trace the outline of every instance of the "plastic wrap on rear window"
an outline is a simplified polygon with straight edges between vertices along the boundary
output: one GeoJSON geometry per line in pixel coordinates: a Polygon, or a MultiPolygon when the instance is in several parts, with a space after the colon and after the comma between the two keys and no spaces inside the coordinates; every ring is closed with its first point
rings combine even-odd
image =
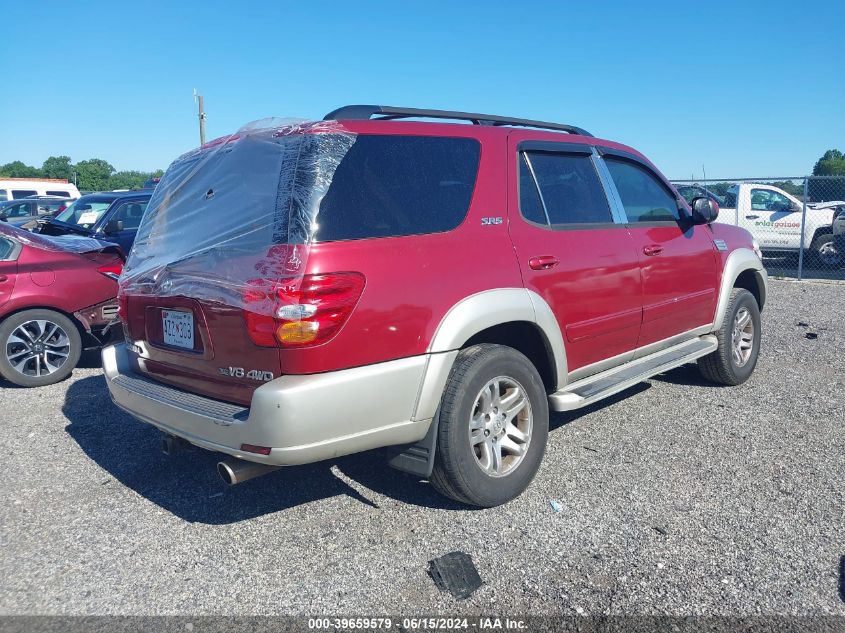
{"type": "Polygon", "coordinates": [[[234,134],[213,141],[176,159],[157,185],[137,232],[136,240],[120,280],[120,293],[131,295],[182,296],[225,304],[274,317],[282,300],[300,285],[316,228],[315,219],[338,165],[357,139],[337,122],[310,122],[268,119],[244,126],[234,134]]]}
{"type": "Polygon", "coordinates": [[[103,240],[81,236],[49,236],[32,233],[9,225],[5,223],[0,223],[0,235],[11,238],[22,244],[43,250],[61,252],[70,252],[79,254],[100,251],[118,246],[103,240]]]}

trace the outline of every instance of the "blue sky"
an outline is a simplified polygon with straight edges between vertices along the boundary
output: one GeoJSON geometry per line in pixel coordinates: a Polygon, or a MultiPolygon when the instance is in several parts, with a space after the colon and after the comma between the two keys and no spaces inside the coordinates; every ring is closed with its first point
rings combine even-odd
{"type": "Polygon", "coordinates": [[[845,66],[842,60],[845,2],[628,2],[602,1],[532,3],[488,2],[215,2],[128,3],[96,0],[80,2],[7,2],[3,11],[4,35],[0,42],[0,164],[17,159],[39,166],[48,155],[69,154],[74,161],[100,156],[119,169],[157,169],[199,142],[192,90],[197,87],[206,97],[208,139],[225,134],[247,122],[268,116],[318,118],[343,103],[376,103],[477,111],[573,123],[601,136],[632,145],[650,157],[671,178],[688,178],[706,166],[708,177],[779,176],[806,174],[825,149],[845,149],[845,66]]]}

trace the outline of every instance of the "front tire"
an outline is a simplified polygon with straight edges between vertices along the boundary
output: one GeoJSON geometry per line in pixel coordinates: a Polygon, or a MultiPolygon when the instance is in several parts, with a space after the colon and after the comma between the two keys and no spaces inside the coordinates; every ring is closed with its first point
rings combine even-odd
{"type": "Polygon", "coordinates": [[[30,309],[14,314],[0,323],[0,376],[21,387],[36,387],[50,385],[67,378],[78,363],[82,349],[81,336],[75,324],[63,314],[48,309],[30,309]]]}
{"type": "Polygon", "coordinates": [[[817,266],[829,269],[835,269],[841,266],[845,260],[845,254],[839,252],[836,242],[832,234],[823,234],[816,237],[811,244],[811,252],[817,266]]]}
{"type": "Polygon", "coordinates": [[[716,351],[698,360],[699,369],[704,378],[714,383],[734,386],[745,382],[751,375],[756,365],[759,353],[761,337],[761,321],[759,307],[753,295],[746,289],[734,288],[731,293],[722,326],[716,334],[718,347],[716,351]]]}
{"type": "Polygon", "coordinates": [[[434,467],[430,482],[441,494],[463,503],[481,507],[492,507],[508,502],[521,494],[535,477],[544,453],[548,434],[548,401],[543,383],[534,365],[520,352],[505,346],[481,343],[461,351],[455,361],[445,388],[438,415],[438,433],[434,467]]]}

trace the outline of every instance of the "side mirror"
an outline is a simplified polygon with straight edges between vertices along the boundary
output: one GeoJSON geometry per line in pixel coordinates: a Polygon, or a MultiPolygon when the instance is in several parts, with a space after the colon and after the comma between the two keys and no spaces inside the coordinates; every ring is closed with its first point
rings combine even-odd
{"type": "Polygon", "coordinates": [[[717,219],[719,212],[719,207],[717,203],[711,199],[706,197],[698,197],[693,199],[691,206],[692,210],[692,220],[694,225],[703,225],[712,223],[717,219]]]}
{"type": "Polygon", "coordinates": [[[798,203],[792,202],[791,201],[790,208],[790,212],[794,213],[798,213],[802,212],[802,207],[798,203]]]}
{"type": "Polygon", "coordinates": [[[119,220],[109,220],[104,228],[104,234],[112,234],[117,233],[123,231],[124,226],[123,221],[119,220]]]}

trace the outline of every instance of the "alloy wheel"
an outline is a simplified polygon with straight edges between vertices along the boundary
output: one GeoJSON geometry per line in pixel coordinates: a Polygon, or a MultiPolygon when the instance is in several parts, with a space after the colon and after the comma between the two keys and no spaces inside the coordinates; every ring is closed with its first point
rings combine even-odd
{"type": "Polygon", "coordinates": [[[494,477],[503,477],[518,467],[526,455],[531,438],[533,419],[531,405],[524,388],[515,380],[508,377],[500,376],[489,381],[479,393],[474,404],[469,425],[470,445],[477,464],[488,475],[494,477]]]}
{"type": "Polygon", "coordinates": [[[734,325],[732,335],[732,357],[734,362],[737,367],[742,367],[747,363],[751,356],[753,350],[754,332],[754,324],[750,311],[743,306],[737,313],[734,320],[734,325]]]}
{"type": "Polygon", "coordinates": [[[70,337],[61,326],[48,320],[29,320],[18,326],[7,339],[5,346],[6,359],[14,370],[25,376],[36,377],[46,376],[54,373],[60,369],[66,362],[70,353],[70,337]]]}

